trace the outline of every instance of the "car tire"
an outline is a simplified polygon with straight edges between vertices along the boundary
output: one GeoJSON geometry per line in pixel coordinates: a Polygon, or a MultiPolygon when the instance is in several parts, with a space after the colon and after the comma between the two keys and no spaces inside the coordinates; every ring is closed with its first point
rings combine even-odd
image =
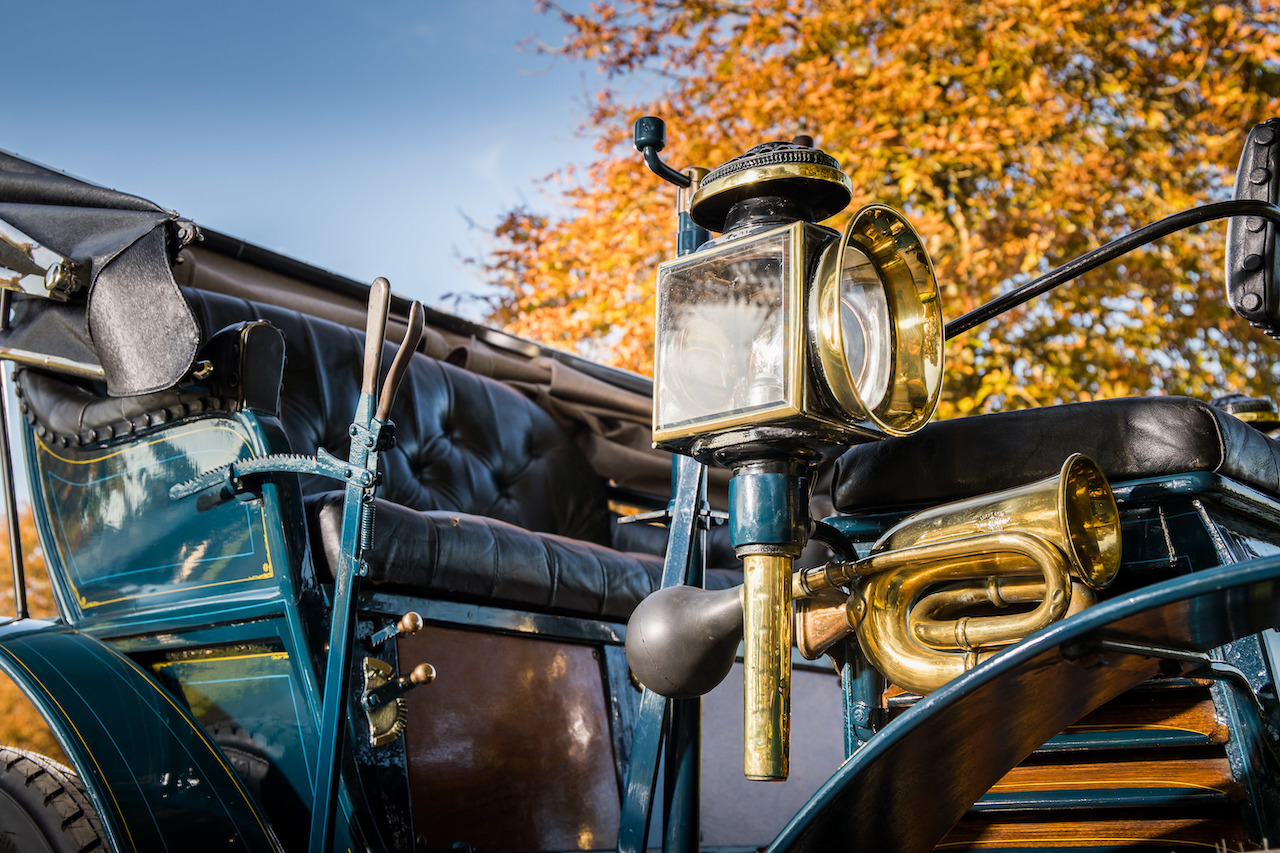
{"type": "Polygon", "coordinates": [[[108,849],[99,820],[77,775],[69,768],[41,754],[10,747],[0,747],[0,851],[27,853],[87,853],[108,849]]]}

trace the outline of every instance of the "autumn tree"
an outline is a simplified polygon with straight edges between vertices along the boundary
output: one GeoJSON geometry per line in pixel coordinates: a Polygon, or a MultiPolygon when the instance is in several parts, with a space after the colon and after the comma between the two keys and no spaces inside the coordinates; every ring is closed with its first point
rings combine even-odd
{"type": "MultiPolygon", "coordinates": [[[[565,42],[541,49],[596,66],[607,79],[582,131],[596,138],[599,157],[580,176],[565,171],[549,184],[566,213],[513,210],[497,228],[494,252],[482,262],[496,290],[490,318],[515,332],[645,372],[652,370],[653,269],[673,252],[673,189],[648,173],[629,143],[632,121],[650,112],[668,121],[667,159],[677,165],[716,166],[759,142],[807,133],[841,162],[854,183],[854,205],[830,223],[837,228],[858,205],[876,200],[903,209],[925,238],[941,282],[947,319],[1142,224],[1193,205],[1226,197],[1245,134],[1255,122],[1280,113],[1280,2],[1263,0],[1234,4],[1129,0],[989,0],[979,3],[866,0],[629,0],[594,3],[586,13],[541,1],[540,8],[569,25],[565,42]]],[[[1229,390],[1273,391],[1280,377],[1274,345],[1231,314],[1223,298],[1223,223],[1211,223],[1131,255],[951,342],[944,414],[1158,390],[1204,396],[1229,390]]]]}

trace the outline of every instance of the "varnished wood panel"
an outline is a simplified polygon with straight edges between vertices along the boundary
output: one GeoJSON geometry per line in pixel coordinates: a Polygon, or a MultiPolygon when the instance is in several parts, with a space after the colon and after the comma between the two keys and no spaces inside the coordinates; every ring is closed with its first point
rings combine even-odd
{"type": "Polygon", "coordinates": [[[1244,796],[1240,785],[1234,781],[1227,758],[1220,751],[1190,750],[1171,755],[1151,750],[1136,750],[1124,755],[1109,754],[1110,758],[1078,753],[1057,754],[1046,760],[1036,760],[1016,767],[992,787],[993,792],[1006,793],[1020,791],[1071,791],[1091,789],[1184,789],[1192,793],[1222,794],[1234,800],[1244,796]]]}
{"type": "MultiPolygon", "coordinates": [[[[1204,736],[1211,743],[1224,744],[1228,737],[1227,726],[1217,716],[1207,687],[1192,685],[1178,688],[1141,688],[1116,699],[1093,712],[1064,731],[1075,733],[1134,730],[1148,730],[1154,732],[1193,732],[1204,736]]],[[[883,699],[892,717],[903,712],[920,698],[891,685],[886,689],[883,699]]]]}
{"type": "Polygon", "coordinates": [[[1098,810],[1062,813],[1052,816],[1034,813],[1019,815],[971,815],[954,828],[935,849],[945,851],[994,850],[1004,847],[1027,848],[1115,847],[1170,851],[1213,851],[1225,843],[1229,851],[1252,850],[1238,814],[1226,808],[1189,813],[1181,809],[1179,815],[1153,819],[1149,813],[1098,810]]]}
{"type": "Polygon", "coordinates": [[[444,850],[461,840],[482,851],[601,849],[616,844],[620,802],[599,660],[590,646],[429,626],[417,635],[400,640],[399,652],[402,670],[424,660],[437,669],[435,682],[410,693],[406,742],[414,823],[420,851],[444,850]]]}
{"type": "Polygon", "coordinates": [[[1226,724],[1218,718],[1207,688],[1187,687],[1178,689],[1159,689],[1137,690],[1105,705],[1066,730],[1071,732],[1109,731],[1142,729],[1157,732],[1192,732],[1205,736],[1210,743],[1223,744],[1229,739],[1226,724]]]}

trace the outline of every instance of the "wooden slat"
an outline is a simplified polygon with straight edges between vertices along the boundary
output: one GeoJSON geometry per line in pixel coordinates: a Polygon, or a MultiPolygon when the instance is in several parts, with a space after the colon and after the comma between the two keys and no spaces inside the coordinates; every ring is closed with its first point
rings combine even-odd
{"type": "MultiPolygon", "coordinates": [[[[1217,715],[1207,688],[1195,683],[1183,686],[1138,689],[1107,704],[1066,729],[1067,733],[1077,735],[1103,732],[1150,731],[1157,747],[1160,733],[1190,733],[1203,737],[1205,743],[1225,744],[1229,737],[1228,727],[1217,715]]],[[[916,701],[917,697],[891,685],[884,693],[885,706],[891,706],[890,716],[896,716],[916,701]]]]}
{"type": "Polygon", "coordinates": [[[1088,754],[1071,754],[1017,766],[991,788],[993,792],[1006,793],[1014,791],[1056,791],[1141,788],[1150,789],[1182,788],[1191,791],[1221,794],[1234,800],[1244,797],[1242,787],[1233,779],[1228,760],[1220,752],[1172,756],[1142,751],[1106,760],[1100,760],[1088,754]]]}
{"type": "Polygon", "coordinates": [[[977,850],[992,851],[1004,848],[1054,848],[1124,847],[1138,845],[1165,851],[1186,850],[1211,851],[1225,843],[1228,852],[1251,849],[1240,817],[1224,809],[1155,819],[1141,813],[1105,814],[1075,811],[1066,819],[1060,814],[1053,819],[1034,813],[1008,816],[972,815],[966,818],[946,836],[936,849],[944,851],[977,850]]]}
{"type": "Polygon", "coordinates": [[[1178,690],[1136,691],[1103,706],[1066,730],[1072,732],[1120,731],[1142,729],[1157,735],[1161,732],[1191,732],[1204,736],[1208,743],[1225,744],[1229,735],[1226,724],[1218,718],[1208,691],[1197,687],[1190,687],[1178,690]]]}

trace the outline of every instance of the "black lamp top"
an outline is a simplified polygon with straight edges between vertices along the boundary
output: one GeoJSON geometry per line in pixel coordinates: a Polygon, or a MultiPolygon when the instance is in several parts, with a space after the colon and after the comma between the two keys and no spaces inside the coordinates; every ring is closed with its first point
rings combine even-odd
{"type": "Polygon", "coordinates": [[[763,205],[749,202],[767,199],[764,206],[774,210],[788,210],[793,218],[817,223],[841,211],[852,200],[851,181],[841,170],[838,161],[821,150],[796,142],[775,141],[758,145],[711,171],[704,179],[691,200],[690,214],[695,223],[711,231],[722,232],[733,229],[743,219],[763,205]]]}

